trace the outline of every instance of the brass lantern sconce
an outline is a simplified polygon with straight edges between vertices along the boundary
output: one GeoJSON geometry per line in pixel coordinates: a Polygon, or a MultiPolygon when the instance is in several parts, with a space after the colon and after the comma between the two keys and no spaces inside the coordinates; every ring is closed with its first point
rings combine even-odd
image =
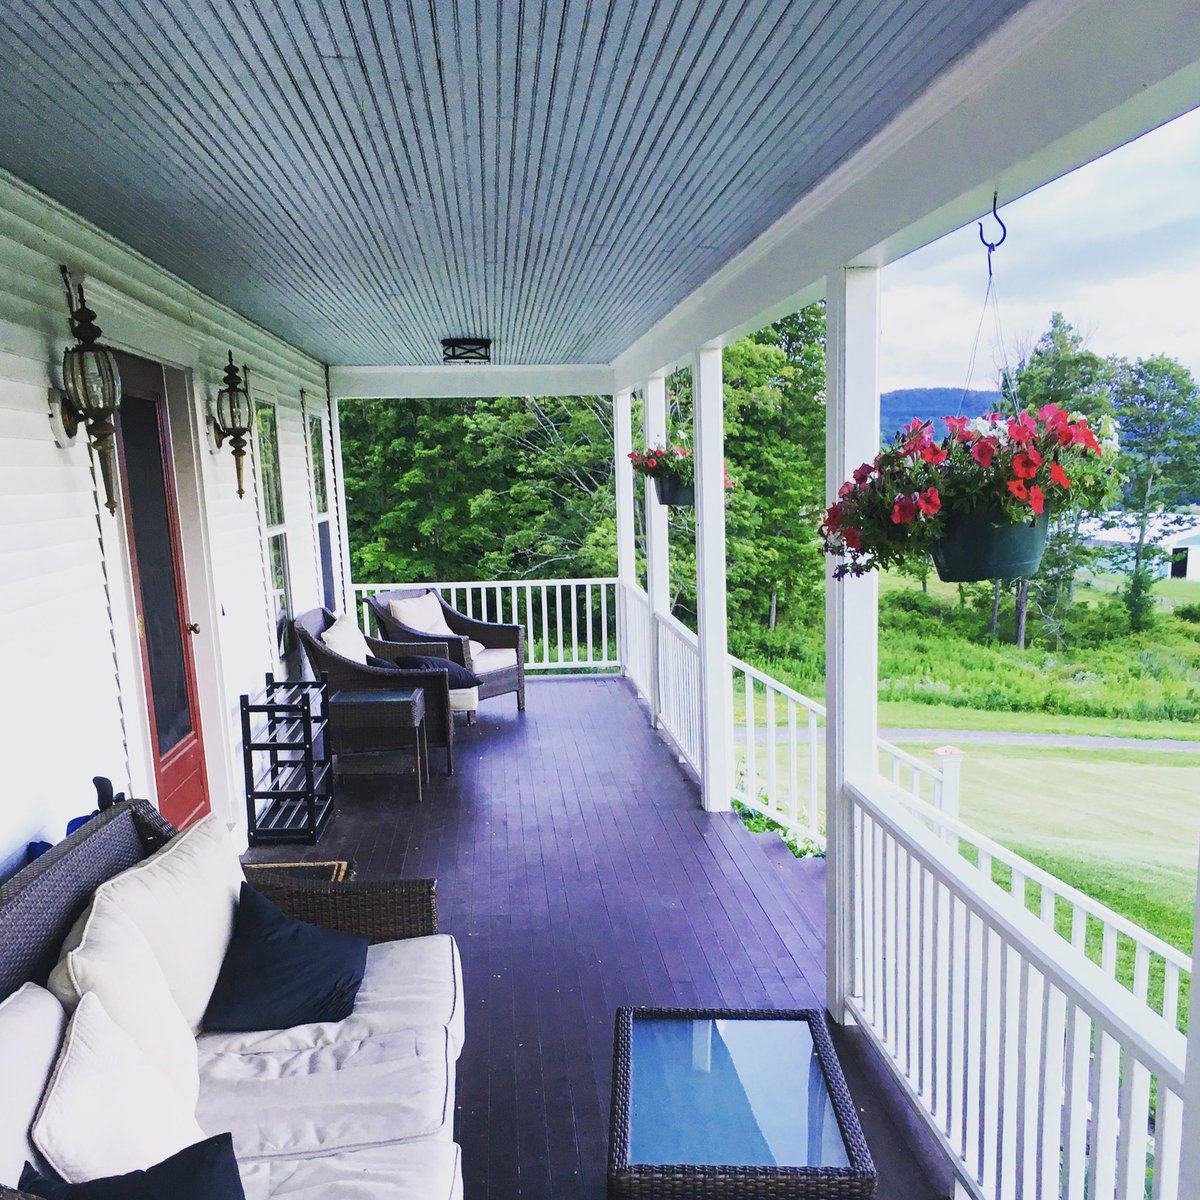
{"type": "Polygon", "coordinates": [[[234,459],[237,479],[237,493],[240,498],[244,496],[244,462],[248,437],[252,420],[252,410],[248,386],[248,368],[244,367],[240,370],[234,363],[231,350],[224,374],[224,385],[218,392],[215,413],[209,415],[211,435],[218,449],[229,439],[234,459]],[[247,378],[243,382],[243,372],[247,378]]]}
{"type": "Polygon", "coordinates": [[[66,348],[63,359],[63,395],[52,402],[52,425],[60,425],[68,444],[73,441],[81,424],[85,425],[91,447],[98,458],[109,511],[114,513],[117,507],[115,426],[113,418],[121,402],[121,384],[118,366],[113,352],[99,342],[102,332],[95,322],[97,314],[87,306],[82,285],[77,286],[77,304],[72,292],[70,275],[65,265],[61,271],[67,294],[71,333],[77,344],[66,348]]]}

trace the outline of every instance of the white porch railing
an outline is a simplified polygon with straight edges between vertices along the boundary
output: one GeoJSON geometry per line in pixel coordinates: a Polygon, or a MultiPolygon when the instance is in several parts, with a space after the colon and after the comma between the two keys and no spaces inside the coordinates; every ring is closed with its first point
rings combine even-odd
{"type": "MultiPolygon", "coordinates": [[[[737,754],[734,796],[742,803],[778,822],[789,830],[824,847],[824,730],[825,707],[737,658],[730,655],[734,709],[734,732],[737,754]]],[[[947,782],[942,771],[880,738],[877,742],[881,773],[917,801],[926,800],[941,809],[949,799],[945,793],[947,782]]],[[[950,810],[956,811],[956,796],[950,810]]]]}
{"type": "Polygon", "coordinates": [[[849,1009],[874,1039],[958,1163],[967,1190],[980,1197],[1081,1200],[1173,1200],[1178,1194],[1186,1040],[1179,1031],[1082,955],[1064,951],[1062,940],[913,817],[910,800],[879,781],[867,791],[848,785],[845,796],[854,813],[852,935],[854,978],[849,1009]]]}
{"type": "Polygon", "coordinates": [[[657,614],[658,684],[659,721],[675,741],[683,755],[695,769],[700,770],[702,746],[700,699],[701,691],[698,639],[694,633],[671,615],[657,614]]]}
{"type": "Polygon", "coordinates": [[[1186,1015],[1181,1004],[1181,981],[1191,978],[1192,958],[1086,894],[1069,885],[951,815],[900,791],[897,796],[910,814],[960,855],[964,865],[1011,896],[1019,905],[1035,914],[1044,927],[1089,959],[1175,1029],[1181,1027],[1186,1015]]]}
{"type": "Polygon", "coordinates": [[[444,582],[411,585],[399,583],[354,584],[359,623],[364,630],[372,628],[365,600],[366,596],[409,586],[435,587],[452,607],[472,618],[524,626],[527,672],[587,671],[617,670],[621,664],[617,646],[617,580],[613,578],[583,579],[444,582]]]}

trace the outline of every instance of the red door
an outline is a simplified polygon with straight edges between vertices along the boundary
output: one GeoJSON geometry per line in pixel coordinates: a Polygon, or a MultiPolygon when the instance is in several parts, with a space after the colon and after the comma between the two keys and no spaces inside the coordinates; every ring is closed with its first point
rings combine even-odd
{"type": "Polygon", "coordinates": [[[199,716],[192,638],[198,631],[188,616],[175,483],[172,467],[163,369],[156,364],[121,354],[122,401],[117,422],[124,510],[131,553],[137,627],[149,712],[159,808],[168,820],[182,829],[210,810],[199,716]]]}

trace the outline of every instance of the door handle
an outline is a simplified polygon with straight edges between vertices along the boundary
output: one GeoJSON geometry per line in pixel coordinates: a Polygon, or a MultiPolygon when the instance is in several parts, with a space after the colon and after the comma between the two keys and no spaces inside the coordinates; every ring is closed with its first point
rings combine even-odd
{"type": "Polygon", "coordinates": [[[187,627],[189,632],[195,635],[200,633],[200,625],[197,623],[190,623],[187,627]]]}

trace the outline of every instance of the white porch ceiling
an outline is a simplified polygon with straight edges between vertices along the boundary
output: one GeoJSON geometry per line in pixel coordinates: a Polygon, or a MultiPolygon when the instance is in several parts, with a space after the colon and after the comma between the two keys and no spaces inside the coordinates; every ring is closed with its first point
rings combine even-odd
{"type": "Polygon", "coordinates": [[[805,195],[1026,0],[560,0],[216,0],[164,3],[152,0],[25,0],[0,6],[0,165],[201,289],[321,360],[333,364],[421,366],[438,363],[444,335],[491,336],[499,364],[609,364],[805,195]]]}

